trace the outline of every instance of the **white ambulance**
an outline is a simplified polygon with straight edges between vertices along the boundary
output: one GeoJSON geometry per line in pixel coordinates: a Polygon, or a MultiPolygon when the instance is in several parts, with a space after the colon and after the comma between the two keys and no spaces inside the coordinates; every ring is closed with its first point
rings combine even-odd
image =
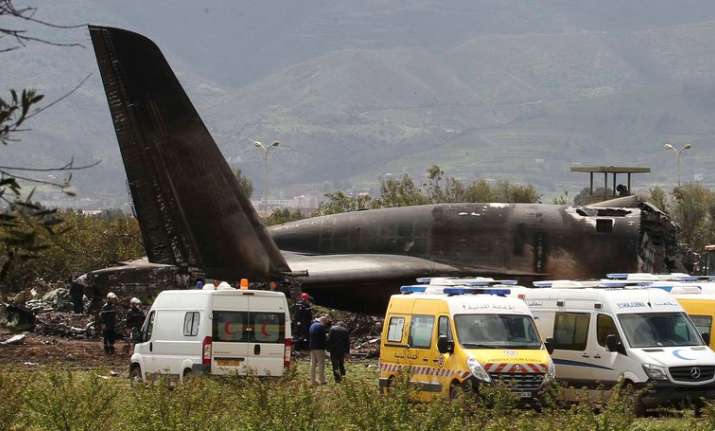
{"type": "Polygon", "coordinates": [[[292,343],[289,310],[285,295],[279,292],[229,289],[173,290],[162,291],[155,300],[142,328],[142,341],[135,345],[130,362],[130,377],[136,380],[143,380],[161,374],[183,377],[190,374],[281,376],[290,365],[292,343]]]}
{"type": "Polygon", "coordinates": [[[702,397],[715,399],[715,353],[706,345],[695,327],[675,298],[660,289],[628,286],[624,283],[587,283],[562,281],[558,282],[534,282],[535,288],[512,289],[512,294],[526,301],[534,316],[540,334],[548,339],[553,348],[552,357],[556,367],[556,380],[571,386],[597,388],[612,387],[620,378],[638,388],[648,386],[652,389],[641,398],[641,406],[652,406],[665,401],[688,400],[697,401],[702,397]]]}
{"type": "Polygon", "coordinates": [[[667,291],[674,294],[691,294],[698,293],[715,294],[715,277],[709,276],[691,275],[683,273],[657,274],[647,273],[613,273],[607,275],[608,280],[619,281],[631,283],[638,283],[645,286],[656,287],[667,291]]]}

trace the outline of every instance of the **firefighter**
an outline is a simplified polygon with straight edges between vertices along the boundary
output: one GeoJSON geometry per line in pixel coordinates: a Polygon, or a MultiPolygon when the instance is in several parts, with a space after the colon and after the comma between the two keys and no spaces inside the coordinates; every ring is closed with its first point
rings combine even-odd
{"type": "Polygon", "coordinates": [[[126,322],[127,327],[130,333],[130,342],[133,344],[140,342],[141,336],[141,328],[145,319],[145,313],[140,309],[141,301],[135,297],[130,300],[130,308],[127,313],[126,322]]]}
{"type": "Polygon", "coordinates": [[[106,297],[106,301],[99,312],[99,321],[102,326],[102,331],[104,350],[105,354],[113,354],[115,350],[114,345],[116,338],[117,306],[118,298],[113,292],[109,292],[106,297]]]}
{"type": "Polygon", "coordinates": [[[294,314],[295,328],[294,333],[296,350],[304,350],[308,347],[309,329],[313,320],[313,313],[309,295],[306,293],[301,293],[298,300],[295,305],[294,314]]]}

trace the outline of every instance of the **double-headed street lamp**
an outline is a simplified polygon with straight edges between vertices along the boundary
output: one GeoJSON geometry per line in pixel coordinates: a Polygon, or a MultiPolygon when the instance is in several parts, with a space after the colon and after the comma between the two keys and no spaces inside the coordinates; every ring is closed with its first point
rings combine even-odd
{"type": "Polygon", "coordinates": [[[692,144],[685,144],[682,148],[678,149],[670,143],[664,143],[664,149],[668,150],[672,150],[676,155],[677,170],[678,186],[679,188],[681,185],[681,157],[683,152],[687,150],[692,148],[692,144]]]}
{"type": "Polygon", "coordinates": [[[276,150],[280,144],[278,141],[274,142],[268,146],[265,145],[259,141],[254,141],[254,144],[257,149],[263,152],[264,168],[264,175],[263,188],[264,186],[263,196],[264,204],[263,202],[264,212],[268,210],[269,176],[269,161],[270,155],[272,150],[276,150]]]}

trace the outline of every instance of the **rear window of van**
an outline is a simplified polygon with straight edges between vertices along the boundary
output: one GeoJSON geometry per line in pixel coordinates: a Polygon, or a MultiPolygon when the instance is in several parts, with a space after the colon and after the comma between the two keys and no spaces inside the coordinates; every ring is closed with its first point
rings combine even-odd
{"type": "Polygon", "coordinates": [[[285,315],[282,313],[260,312],[226,311],[214,311],[212,323],[212,333],[213,341],[218,342],[239,342],[272,343],[284,343],[285,337],[285,315]]]}

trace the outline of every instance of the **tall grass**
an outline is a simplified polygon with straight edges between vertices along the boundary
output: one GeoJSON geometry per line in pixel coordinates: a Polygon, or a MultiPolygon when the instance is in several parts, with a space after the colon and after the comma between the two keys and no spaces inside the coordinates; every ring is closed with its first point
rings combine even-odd
{"type": "Polygon", "coordinates": [[[342,384],[311,387],[303,374],[294,372],[280,379],[240,378],[192,378],[179,385],[164,381],[133,387],[124,378],[104,378],[101,371],[70,372],[54,369],[33,373],[25,370],[0,369],[0,430],[208,430],[319,430],[454,431],[461,430],[496,431],[547,431],[654,431],[675,430],[702,431],[715,429],[715,406],[706,405],[698,417],[692,413],[674,412],[659,418],[636,418],[633,412],[633,398],[626,392],[618,391],[596,409],[587,401],[563,407],[547,402],[540,411],[521,408],[505,388],[483,388],[481,397],[477,399],[471,394],[462,394],[455,400],[440,399],[426,403],[411,402],[412,389],[404,379],[396,382],[388,394],[379,394],[374,373],[358,373],[358,367],[353,367],[342,384]]]}

